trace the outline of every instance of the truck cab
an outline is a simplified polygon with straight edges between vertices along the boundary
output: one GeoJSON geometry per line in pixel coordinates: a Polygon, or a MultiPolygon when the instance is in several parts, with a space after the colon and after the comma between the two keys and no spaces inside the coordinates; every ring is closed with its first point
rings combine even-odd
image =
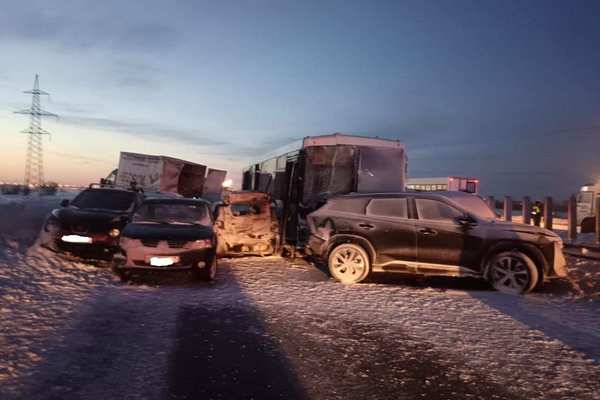
{"type": "Polygon", "coordinates": [[[577,207],[577,224],[581,226],[581,233],[587,233],[595,231],[595,222],[594,218],[596,203],[598,199],[598,195],[600,188],[600,184],[589,183],[581,187],[581,188],[576,198],[577,207]]]}

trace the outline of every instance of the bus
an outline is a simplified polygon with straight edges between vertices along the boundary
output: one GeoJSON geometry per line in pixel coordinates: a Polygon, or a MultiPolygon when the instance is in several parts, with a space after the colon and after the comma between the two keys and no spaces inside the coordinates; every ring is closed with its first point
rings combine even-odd
{"type": "Polygon", "coordinates": [[[455,176],[450,176],[446,177],[414,178],[407,179],[407,189],[414,191],[423,191],[427,192],[432,191],[460,191],[468,193],[479,194],[479,180],[476,178],[471,178],[455,176]]]}
{"type": "Polygon", "coordinates": [[[282,237],[279,243],[290,243],[297,246],[302,245],[308,232],[304,217],[325,203],[330,196],[355,192],[361,193],[384,192],[400,192],[405,190],[407,166],[407,161],[404,145],[398,140],[333,133],[329,135],[309,136],[278,149],[266,155],[260,160],[243,169],[242,190],[268,192],[277,205],[282,237]]]}

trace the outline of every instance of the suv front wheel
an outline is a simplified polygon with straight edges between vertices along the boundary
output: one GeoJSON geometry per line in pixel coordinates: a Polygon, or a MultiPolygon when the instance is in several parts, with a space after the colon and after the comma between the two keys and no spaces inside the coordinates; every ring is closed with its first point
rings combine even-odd
{"type": "Polygon", "coordinates": [[[369,275],[370,267],[369,257],[363,248],[357,245],[349,243],[345,243],[337,246],[331,252],[328,259],[328,267],[333,278],[342,283],[347,284],[357,283],[363,280],[369,275]]]}
{"type": "Polygon", "coordinates": [[[537,285],[539,278],[539,274],[536,266],[532,259],[522,252],[514,250],[500,253],[492,257],[488,264],[488,279],[494,288],[501,292],[516,294],[522,294],[530,292],[537,285]]]}

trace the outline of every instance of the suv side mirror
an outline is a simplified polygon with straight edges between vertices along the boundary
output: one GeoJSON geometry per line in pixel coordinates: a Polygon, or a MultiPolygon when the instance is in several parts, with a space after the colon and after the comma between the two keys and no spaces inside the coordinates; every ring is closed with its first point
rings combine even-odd
{"type": "Polygon", "coordinates": [[[470,226],[476,223],[476,220],[472,217],[469,215],[464,215],[457,218],[456,217],[456,221],[459,225],[466,226],[464,227],[470,226]]]}
{"type": "Polygon", "coordinates": [[[63,207],[67,207],[69,204],[70,203],[68,199],[63,199],[60,204],[62,208],[63,207]]]}

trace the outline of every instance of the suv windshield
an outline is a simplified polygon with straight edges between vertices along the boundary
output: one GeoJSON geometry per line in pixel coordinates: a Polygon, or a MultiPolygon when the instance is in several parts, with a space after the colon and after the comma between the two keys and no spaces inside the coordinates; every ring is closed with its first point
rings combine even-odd
{"type": "Polygon", "coordinates": [[[453,197],[451,200],[462,208],[466,211],[472,214],[481,218],[488,219],[497,219],[497,216],[484,200],[477,196],[473,195],[474,196],[469,196],[453,197]]]}
{"type": "Polygon", "coordinates": [[[136,194],[132,192],[102,189],[100,190],[85,190],[78,195],[70,204],[82,209],[99,209],[115,211],[126,211],[131,208],[136,198],[136,194]]]}
{"type": "Polygon", "coordinates": [[[197,224],[211,226],[211,221],[207,206],[202,204],[168,203],[156,203],[145,203],[134,213],[133,222],[180,224],[197,224]]]}

